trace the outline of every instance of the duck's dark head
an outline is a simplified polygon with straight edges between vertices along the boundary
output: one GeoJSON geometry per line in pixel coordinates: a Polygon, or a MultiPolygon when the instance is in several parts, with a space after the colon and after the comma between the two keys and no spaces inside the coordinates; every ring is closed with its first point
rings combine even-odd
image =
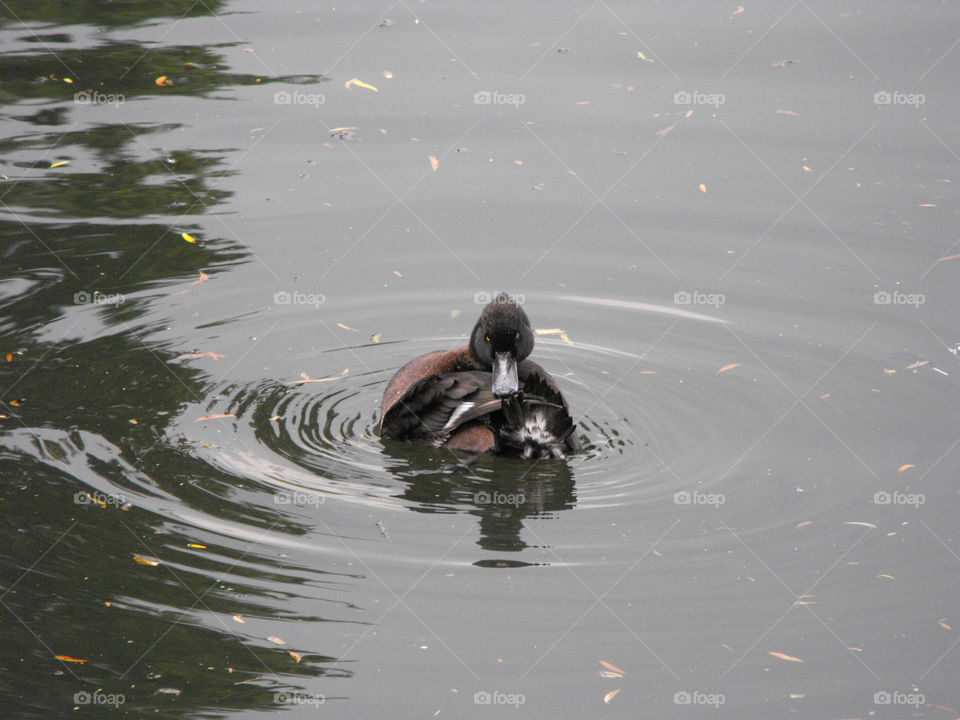
{"type": "Polygon", "coordinates": [[[493,376],[492,392],[498,397],[508,397],[518,392],[519,384],[517,364],[529,356],[534,347],[534,334],[526,314],[513,298],[505,293],[498,293],[484,309],[472,333],[469,346],[472,357],[483,367],[491,369],[493,376]]]}

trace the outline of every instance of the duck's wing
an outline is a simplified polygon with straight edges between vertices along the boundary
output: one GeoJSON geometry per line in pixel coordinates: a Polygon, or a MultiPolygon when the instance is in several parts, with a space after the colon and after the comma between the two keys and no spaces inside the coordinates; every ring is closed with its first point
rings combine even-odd
{"type": "Polygon", "coordinates": [[[461,371],[430,376],[419,380],[411,385],[399,400],[393,403],[381,419],[381,435],[386,438],[409,440],[442,439],[454,429],[481,416],[500,409],[501,403],[490,391],[492,380],[491,373],[479,371],[461,371]]]}
{"type": "MultiPolygon", "coordinates": [[[[576,426],[570,414],[567,402],[555,379],[539,365],[527,359],[520,364],[518,369],[523,393],[523,402],[520,408],[514,408],[514,412],[521,411],[522,416],[529,416],[532,409],[540,409],[541,421],[545,427],[556,439],[556,444],[562,451],[579,452],[581,448],[580,442],[575,433],[576,426]]],[[[508,414],[508,424],[519,430],[524,425],[525,417],[511,421],[508,414]]],[[[505,414],[509,412],[505,406],[505,414]]]]}

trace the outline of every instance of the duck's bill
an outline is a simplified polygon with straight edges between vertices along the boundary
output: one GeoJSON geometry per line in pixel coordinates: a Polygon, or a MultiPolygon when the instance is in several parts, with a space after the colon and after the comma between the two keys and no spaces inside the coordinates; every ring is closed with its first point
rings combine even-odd
{"type": "Polygon", "coordinates": [[[496,352],[494,358],[493,369],[493,394],[498,397],[507,397],[516,394],[519,389],[517,362],[508,352],[496,352]]]}

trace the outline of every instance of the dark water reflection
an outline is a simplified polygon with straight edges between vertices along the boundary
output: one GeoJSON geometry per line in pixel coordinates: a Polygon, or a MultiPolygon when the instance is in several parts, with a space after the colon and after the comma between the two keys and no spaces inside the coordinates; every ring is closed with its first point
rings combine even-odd
{"type": "Polygon", "coordinates": [[[906,9],[899,5],[635,6],[626,3],[292,6],[118,0],[114,2],[3,2],[0,12],[0,513],[0,717],[224,717],[283,712],[295,717],[476,717],[514,710],[483,698],[512,698],[528,716],[678,717],[692,713],[741,718],[956,717],[958,387],[956,344],[957,108],[953,72],[957,13],[946,3],[906,9]],[[575,412],[586,451],[564,462],[523,463],[381,442],[375,434],[379,396],[392,371],[415,354],[462,344],[484,295],[500,287],[522,292],[539,335],[535,357],[556,375],[575,412]],[[687,91],[724,92],[726,101],[707,108],[674,99],[687,91]],[[921,105],[874,101],[883,90],[925,94],[921,105]],[[495,104],[492,91],[524,95],[517,105],[495,104]],[[123,698],[113,709],[89,701],[94,693],[123,698]]]}

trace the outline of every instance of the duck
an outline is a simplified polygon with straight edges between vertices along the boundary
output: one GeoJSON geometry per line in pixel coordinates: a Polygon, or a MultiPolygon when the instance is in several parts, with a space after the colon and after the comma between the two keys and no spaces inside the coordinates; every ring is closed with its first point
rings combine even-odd
{"type": "Polygon", "coordinates": [[[469,344],[455,349],[434,351],[415,358],[404,365],[393,375],[383,394],[379,430],[382,439],[431,444],[453,450],[529,459],[562,459],[581,449],[567,402],[554,378],[539,365],[529,359],[534,347],[534,333],[527,315],[514,296],[498,291],[485,306],[471,332],[469,344]]]}

